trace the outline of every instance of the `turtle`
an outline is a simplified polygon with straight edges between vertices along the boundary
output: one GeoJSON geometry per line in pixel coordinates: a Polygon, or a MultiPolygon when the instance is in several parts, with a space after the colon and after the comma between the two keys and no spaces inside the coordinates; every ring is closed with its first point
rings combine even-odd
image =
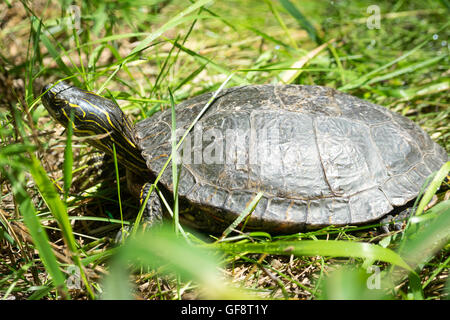
{"type": "MultiPolygon", "coordinates": [[[[184,140],[172,159],[177,165],[178,180],[177,191],[180,203],[180,223],[208,232],[221,232],[241,215],[260,192],[259,201],[245,221],[245,230],[259,230],[272,233],[294,233],[329,226],[361,225],[380,220],[396,208],[403,206],[416,197],[426,178],[448,160],[448,153],[430,138],[428,134],[408,118],[378,105],[328,87],[315,85],[280,85],[270,84],[237,86],[215,92],[205,93],[184,101],[174,107],[176,130],[173,135],[171,108],[133,124],[114,101],[61,81],[43,88],[42,102],[51,116],[66,127],[73,112],[73,133],[79,136],[88,136],[87,142],[111,155],[114,143],[118,161],[127,168],[128,188],[141,200],[148,196],[144,216],[149,225],[159,224],[167,213],[161,205],[161,199],[150,187],[171,156],[173,139],[184,135],[184,140]]],[[[174,189],[171,169],[163,171],[157,184],[162,193],[170,196],[174,189]]]]}

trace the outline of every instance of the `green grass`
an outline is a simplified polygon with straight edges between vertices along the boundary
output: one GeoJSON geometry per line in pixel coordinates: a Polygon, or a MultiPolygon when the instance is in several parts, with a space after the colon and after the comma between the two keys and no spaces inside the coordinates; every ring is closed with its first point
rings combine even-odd
{"type": "MultiPolygon", "coordinates": [[[[81,15],[72,21],[66,1],[38,1],[0,4],[4,22],[0,31],[0,220],[0,298],[35,299],[132,298],[137,296],[148,299],[210,298],[337,299],[448,299],[450,207],[447,193],[439,188],[450,169],[447,162],[415,205],[416,212],[403,231],[381,236],[374,234],[374,226],[338,228],[331,227],[300,234],[276,236],[263,232],[227,232],[220,238],[180,229],[175,218],[175,231],[163,229],[144,234],[137,232],[142,212],[127,191],[123,168],[114,169],[114,162],[102,171],[85,163],[94,150],[52,121],[40,102],[40,89],[48,82],[63,79],[115,99],[135,122],[196,95],[234,85],[272,83],[318,84],[336,88],[406,115],[426,130],[437,143],[450,150],[448,9],[443,1],[377,1],[381,12],[380,29],[369,29],[366,24],[368,1],[337,1],[333,4],[315,1],[159,1],[151,0],[113,2],[98,0],[84,3],[79,7],[81,15]],[[125,219],[136,222],[133,237],[116,248],[110,240],[122,223],[122,212],[125,219]],[[424,211],[432,196],[438,197],[436,206],[424,211]],[[379,281],[381,289],[369,289],[369,281],[379,281]],[[129,273],[133,274],[135,289],[128,283],[129,273]],[[69,271],[78,270],[75,278],[69,271]],[[379,278],[370,277],[379,271],[379,278]]],[[[244,220],[253,208],[253,202],[239,218],[244,220]]],[[[175,194],[175,206],[169,209],[177,218],[178,204],[175,194]]],[[[177,166],[172,166],[172,175],[177,176],[177,166]]],[[[181,144],[173,142],[172,151],[181,144]]]]}

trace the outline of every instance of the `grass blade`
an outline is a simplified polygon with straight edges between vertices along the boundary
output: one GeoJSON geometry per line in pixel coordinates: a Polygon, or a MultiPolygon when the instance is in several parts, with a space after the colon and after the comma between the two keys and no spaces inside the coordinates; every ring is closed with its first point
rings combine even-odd
{"type": "Polygon", "coordinates": [[[70,118],[68,126],[66,130],[66,137],[67,135],[66,145],[64,151],[63,177],[64,183],[64,200],[66,203],[68,196],[72,180],[73,155],[72,148],[73,122],[74,116],[73,110],[70,113],[70,118]]]}
{"type": "Polygon", "coordinates": [[[12,182],[14,195],[19,206],[19,211],[23,217],[34,243],[37,249],[42,262],[54,282],[54,284],[57,289],[63,296],[67,297],[68,293],[65,281],[65,277],[61,271],[59,265],[50,245],[50,243],[46,232],[40,223],[35,209],[28,195],[21,185],[19,181],[16,181],[13,177],[9,177],[11,182],[12,182]]]}
{"type": "Polygon", "coordinates": [[[374,244],[357,242],[343,241],[311,240],[304,240],[300,241],[278,241],[267,243],[242,243],[222,244],[220,243],[214,244],[215,247],[229,253],[240,253],[244,252],[255,253],[262,253],[286,255],[309,256],[314,256],[347,257],[368,259],[372,261],[383,261],[403,268],[409,271],[413,271],[408,265],[398,254],[393,251],[374,244]]]}
{"type": "Polygon", "coordinates": [[[54,188],[45,171],[42,167],[37,159],[32,154],[31,158],[30,171],[42,197],[45,202],[58,223],[63,233],[67,245],[70,251],[75,252],[77,249],[75,240],[64,203],[60,199],[58,194],[54,188]]]}
{"type": "MultiPolygon", "coordinates": [[[[35,32],[39,32],[40,36],[40,40],[42,43],[47,49],[49,53],[57,64],[60,69],[64,71],[64,73],[68,76],[72,75],[73,73],[69,67],[65,64],[63,60],[62,60],[57,48],[53,45],[49,38],[46,36],[44,32],[40,32],[40,24],[41,22],[35,19],[33,19],[33,25],[32,25],[35,32]]],[[[74,84],[80,87],[81,87],[81,83],[79,81],[76,77],[73,77],[72,80],[74,84]]]]}
{"type": "Polygon", "coordinates": [[[408,66],[378,77],[376,77],[367,82],[368,85],[378,82],[390,79],[407,73],[413,72],[419,69],[426,67],[428,67],[435,64],[448,55],[442,55],[440,56],[434,57],[408,66]]]}
{"type": "Polygon", "coordinates": [[[289,84],[293,82],[300,74],[302,72],[301,68],[307,63],[315,57],[332,43],[336,39],[332,39],[327,42],[322,44],[316,48],[310,51],[304,56],[299,60],[294,63],[290,68],[290,69],[285,71],[280,74],[280,82],[282,83],[289,84]]]}
{"type": "MultiPolygon", "coordinates": [[[[178,183],[179,179],[178,168],[178,154],[176,144],[177,146],[176,127],[176,115],[175,104],[172,92],[169,87],[168,89],[171,103],[171,144],[172,164],[172,172],[173,194],[174,203],[173,206],[173,224],[175,236],[178,236],[178,232],[181,227],[179,224],[179,212],[178,183]]],[[[179,275],[177,275],[177,296],[178,300],[181,300],[180,285],[181,287],[181,280],[179,275]]]]}
{"type": "MultiPolygon", "coordinates": [[[[399,57],[386,64],[385,64],[378,68],[358,78],[358,79],[339,88],[338,89],[343,91],[357,88],[361,86],[367,82],[370,78],[381,71],[386,69],[395,64],[405,59],[416,52],[423,47],[431,41],[427,39],[412,49],[408,51],[399,57]]],[[[444,27],[440,28],[438,32],[445,29],[449,23],[447,23],[444,27]]]]}
{"type": "Polygon", "coordinates": [[[182,22],[182,18],[186,15],[207,4],[214,0],[199,0],[188,7],[184,10],[179,13],[174,17],[153,33],[148,36],[137,45],[131,52],[128,56],[132,56],[147,47],[149,44],[168,30],[176,26],[182,22]]]}
{"type": "Polygon", "coordinates": [[[173,197],[174,201],[173,208],[174,230],[176,235],[178,235],[178,231],[180,227],[179,224],[179,214],[178,191],[178,183],[179,179],[178,168],[178,159],[176,129],[176,119],[175,104],[172,92],[169,87],[169,92],[171,103],[171,113],[172,119],[171,137],[172,151],[172,171],[173,193],[173,197]]]}
{"type": "Polygon", "coordinates": [[[95,297],[90,287],[78,256],[78,250],[72,228],[69,221],[65,205],[54,188],[45,171],[33,154],[30,154],[31,161],[29,167],[31,173],[41,195],[46,204],[57,221],[60,228],[63,234],[64,239],[72,255],[74,262],[80,270],[80,275],[86,287],[91,298],[95,297]]]}
{"type": "Polygon", "coordinates": [[[287,0],[280,0],[280,2],[283,6],[288,12],[290,14],[295,18],[302,28],[306,30],[311,39],[319,45],[321,45],[323,41],[322,40],[318,35],[316,30],[314,27],[308,20],[297,8],[291,1],[287,0]]]}
{"type": "Polygon", "coordinates": [[[124,234],[125,236],[124,227],[123,215],[122,206],[121,196],[120,187],[120,181],[118,163],[116,150],[114,142],[113,144],[113,156],[115,169],[116,177],[116,181],[118,197],[119,208],[120,214],[121,226],[122,232],[121,231],[122,238],[122,242],[124,239],[124,234]]]}
{"type": "Polygon", "coordinates": [[[191,81],[200,74],[201,70],[202,72],[206,66],[206,64],[203,64],[195,70],[189,75],[176,85],[174,92],[181,88],[184,84],[188,83],[191,81]]]}
{"type": "MultiPolygon", "coordinates": [[[[184,134],[178,142],[176,149],[178,150],[183,143],[185,139],[194,126],[207,110],[212,103],[216,98],[218,94],[222,91],[226,84],[230,81],[234,74],[232,72],[216,91],[197,116],[194,120],[186,130],[184,134]]],[[[132,230],[132,234],[135,235],[137,232],[139,224],[141,220],[144,209],[148,201],[150,194],[154,190],[156,185],[172,159],[173,154],[171,154],[161,169],[142,204],[137,216],[132,230]]]]}
{"type": "Polygon", "coordinates": [[[293,48],[298,49],[298,47],[295,41],[292,37],[286,25],[283,20],[280,16],[277,9],[273,6],[272,1],[273,0],[264,0],[268,6],[270,10],[274,16],[286,35],[293,48]]]}
{"type": "Polygon", "coordinates": [[[235,220],[231,225],[227,227],[218,241],[222,240],[232,231],[250,214],[253,212],[260,200],[263,195],[263,192],[259,192],[253,199],[251,202],[235,220]]]}
{"type": "Polygon", "coordinates": [[[431,212],[425,215],[433,214],[433,219],[417,219],[411,218],[411,228],[407,229],[407,234],[402,243],[402,250],[400,253],[409,264],[413,266],[416,266],[421,264],[429,258],[433,256],[434,253],[450,241],[450,200],[447,200],[430,209],[431,212]]]}
{"type": "Polygon", "coordinates": [[[414,223],[415,217],[412,218],[409,227],[406,231],[405,237],[402,240],[400,253],[405,260],[411,266],[416,269],[416,273],[411,273],[408,275],[409,279],[410,290],[414,298],[420,300],[424,299],[424,294],[421,280],[418,275],[425,265],[434,255],[434,254],[450,242],[450,200],[440,203],[428,211],[426,215],[432,215],[434,211],[442,211],[433,219],[426,219],[419,223],[414,223]]]}
{"type": "Polygon", "coordinates": [[[431,200],[431,199],[436,192],[437,190],[440,186],[442,182],[448,174],[450,170],[450,161],[448,161],[448,162],[444,164],[436,174],[425,193],[420,202],[418,206],[415,214],[416,216],[420,216],[423,212],[425,207],[431,200]]]}
{"type": "MultiPolygon", "coordinates": [[[[176,42],[173,42],[174,45],[191,56],[201,64],[206,64],[210,66],[218,72],[222,74],[231,75],[232,71],[228,70],[227,68],[222,66],[203,56],[191,50],[176,42]]],[[[245,79],[237,75],[234,75],[233,80],[235,82],[239,85],[246,84],[249,82],[245,79]]]]}

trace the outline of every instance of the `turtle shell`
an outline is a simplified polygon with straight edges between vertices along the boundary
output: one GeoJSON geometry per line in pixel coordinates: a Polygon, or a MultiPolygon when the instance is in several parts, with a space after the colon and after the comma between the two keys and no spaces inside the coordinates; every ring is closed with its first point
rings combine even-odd
{"type": "MultiPolygon", "coordinates": [[[[195,226],[218,232],[236,219],[251,202],[259,191],[264,194],[245,225],[251,228],[274,232],[289,232],[329,225],[361,224],[379,219],[395,207],[403,205],[416,196],[427,176],[447,161],[448,156],[444,149],[432,141],[422,129],[407,118],[382,107],[327,87],[300,85],[252,85],[231,88],[220,92],[187,136],[177,155],[179,174],[178,194],[183,201],[184,219],[195,226]]],[[[135,127],[137,140],[150,171],[157,176],[171,153],[171,109],[137,123],[135,127]]],[[[177,142],[212,97],[212,92],[184,101],[176,107],[177,142]]],[[[167,190],[172,191],[172,171],[169,166],[159,181],[167,190]]]]}

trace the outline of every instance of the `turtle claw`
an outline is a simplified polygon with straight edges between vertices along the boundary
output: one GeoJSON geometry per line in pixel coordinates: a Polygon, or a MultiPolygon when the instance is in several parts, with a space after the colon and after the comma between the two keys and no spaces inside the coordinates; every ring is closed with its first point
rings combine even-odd
{"type": "Polygon", "coordinates": [[[403,223],[400,221],[395,217],[391,215],[388,215],[380,221],[381,223],[380,229],[382,234],[388,234],[393,231],[400,231],[402,228],[403,223]]]}
{"type": "Polygon", "coordinates": [[[119,244],[125,239],[129,236],[132,229],[132,226],[130,225],[126,225],[128,226],[123,226],[116,234],[114,241],[115,244],[119,244]]]}
{"type": "Polygon", "coordinates": [[[388,215],[382,219],[380,220],[381,226],[379,227],[381,235],[382,234],[388,234],[394,231],[401,231],[406,224],[407,220],[412,212],[411,208],[408,208],[395,215],[388,215]]]}

